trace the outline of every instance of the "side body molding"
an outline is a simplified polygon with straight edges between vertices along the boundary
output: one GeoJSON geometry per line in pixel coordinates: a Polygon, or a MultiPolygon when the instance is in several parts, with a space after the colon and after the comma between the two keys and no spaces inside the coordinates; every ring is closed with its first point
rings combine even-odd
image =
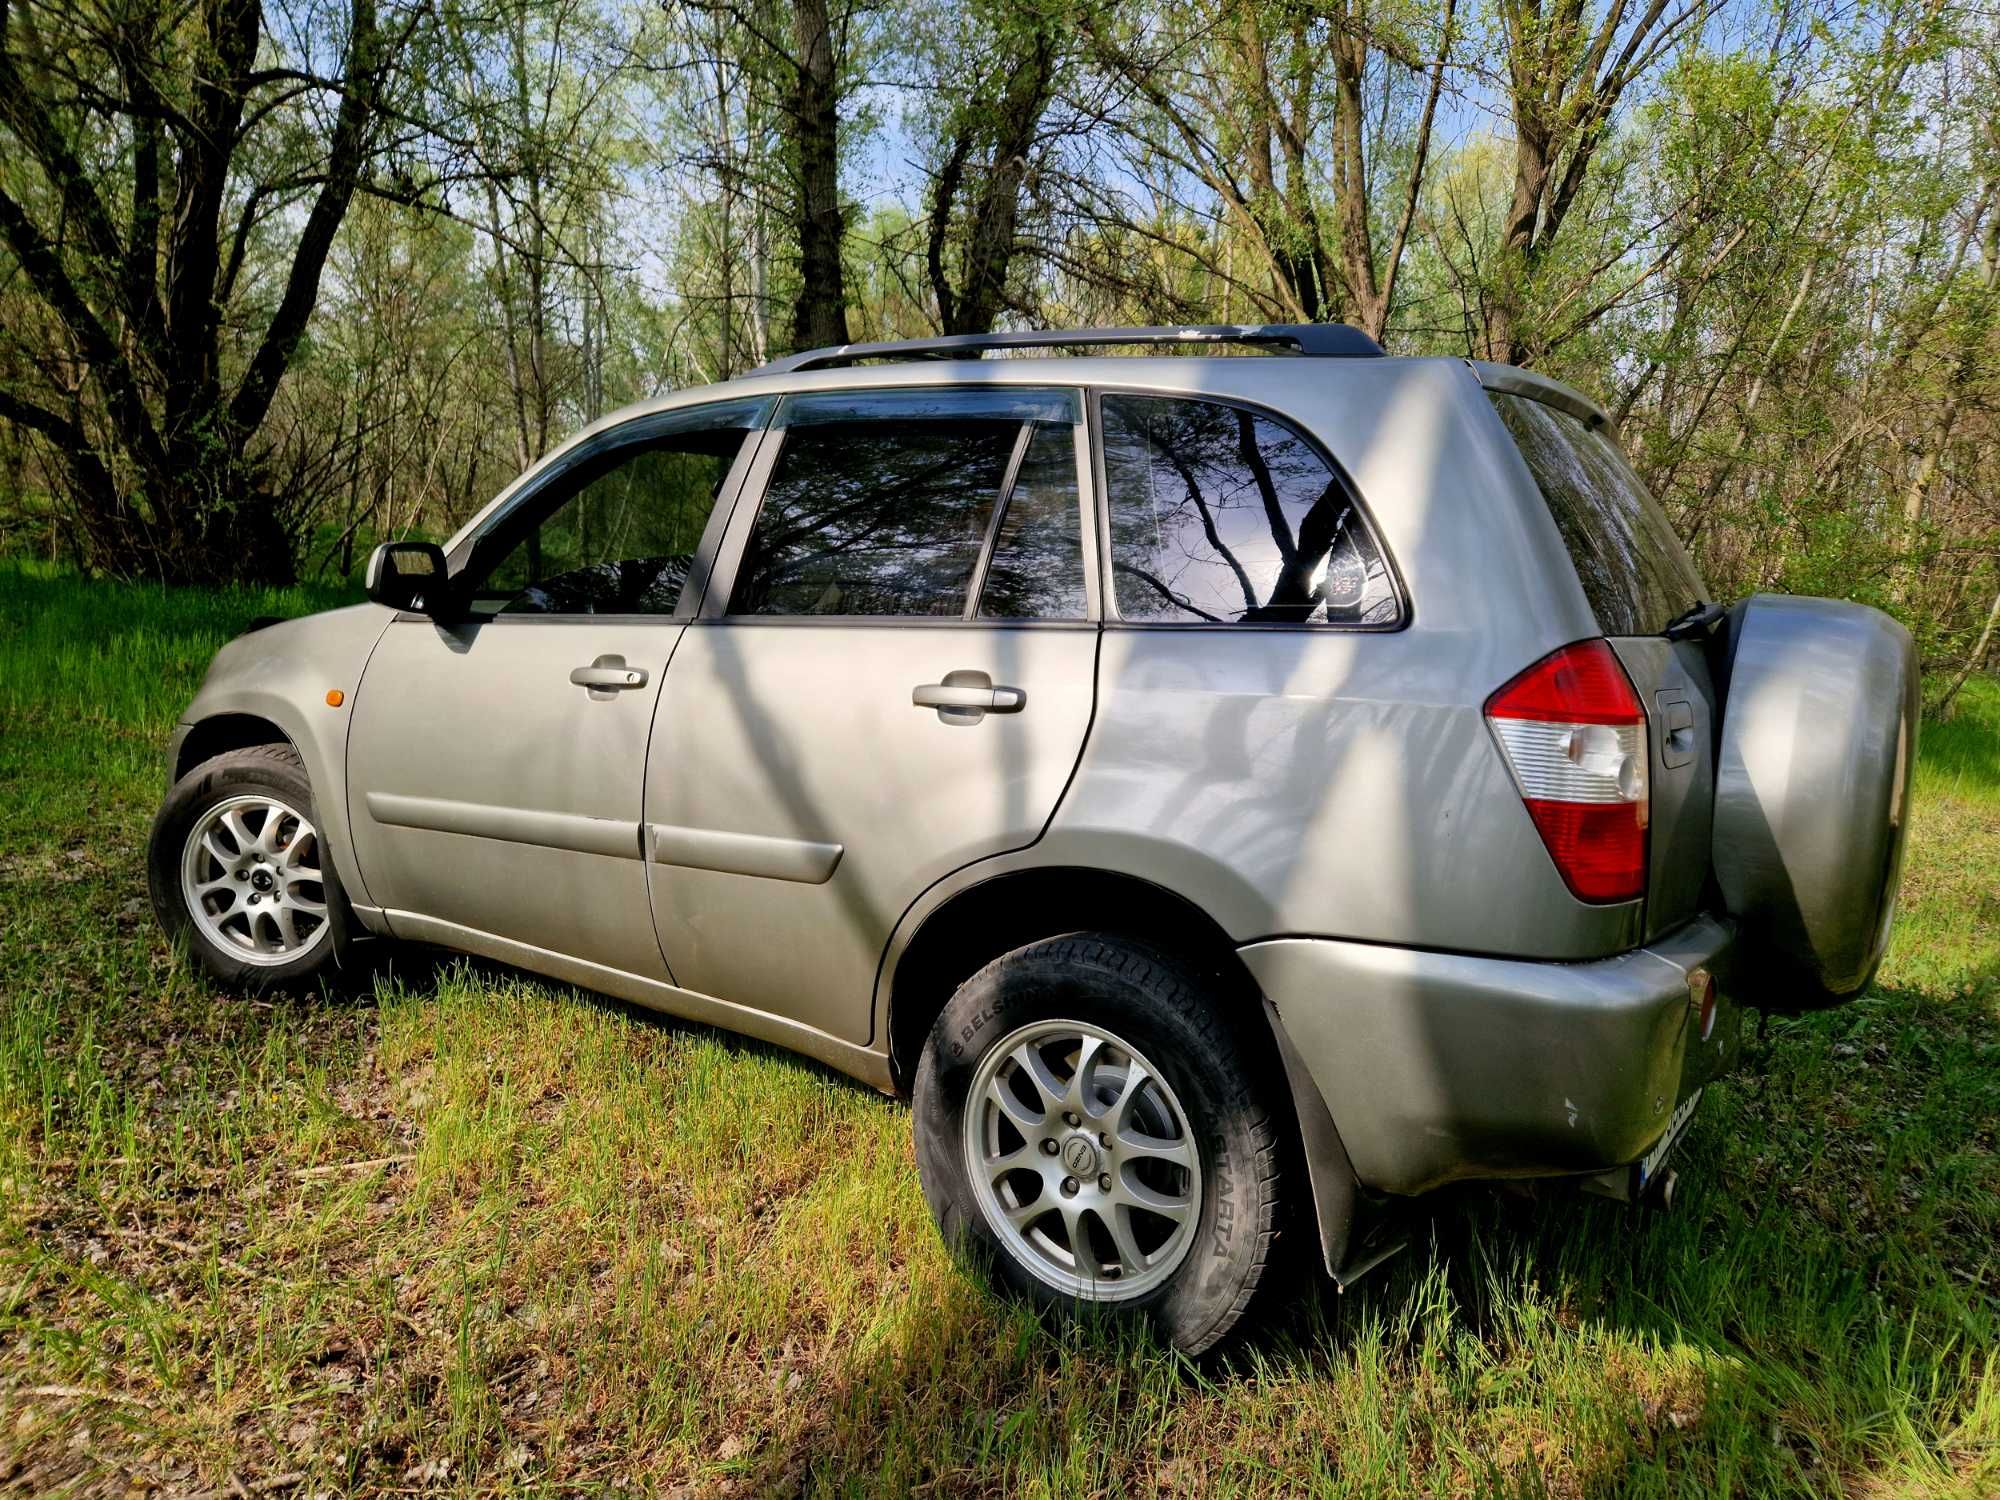
{"type": "Polygon", "coordinates": [[[844,844],[653,823],[649,827],[651,860],[661,864],[817,885],[830,880],[844,852],[844,844]]]}
{"type": "Polygon", "coordinates": [[[640,859],[638,825],[617,820],[428,797],[369,791],[364,798],[371,818],[384,825],[458,834],[619,858],[640,859]]]}

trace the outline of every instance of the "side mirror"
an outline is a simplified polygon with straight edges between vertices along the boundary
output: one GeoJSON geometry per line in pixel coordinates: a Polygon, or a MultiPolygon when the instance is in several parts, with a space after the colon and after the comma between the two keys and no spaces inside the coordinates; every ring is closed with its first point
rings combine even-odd
{"type": "Polygon", "coordinates": [[[445,613],[450,597],[447,563],[442,549],[434,543],[406,541],[379,544],[370,556],[365,575],[365,590],[370,600],[388,607],[436,616],[445,613]]]}

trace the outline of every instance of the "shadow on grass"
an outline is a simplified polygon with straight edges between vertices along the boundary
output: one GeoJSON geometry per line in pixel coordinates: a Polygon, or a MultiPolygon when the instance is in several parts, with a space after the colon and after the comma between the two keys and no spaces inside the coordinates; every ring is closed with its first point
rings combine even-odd
{"type": "Polygon", "coordinates": [[[1324,1452],[1335,1476],[1397,1433],[1401,1451],[1377,1472],[1383,1489],[1426,1488],[1439,1470],[1496,1493],[1839,1492],[1882,1461],[1976,1494],[1994,1435],[1962,1432],[2000,1328],[1993,1272],[2000,1213],[1993,1159],[1996,1033],[1989,993],[1946,1005],[1911,993],[1881,992],[1845,1012],[1782,1027],[1759,1062],[1769,1071],[1723,1084],[1683,1149],[1684,1194],[1671,1214],[1636,1210],[1556,1189],[1521,1196],[1468,1185],[1409,1206],[1411,1247],[1344,1294],[1297,1254],[1257,1326],[1221,1356],[1192,1363],[1127,1330],[996,1314],[1016,1338],[1002,1376],[958,1381],[976,1392],[965,1412],[911,1415],[956,1349],[967,1362],[993,1358],[995,1313],[977,1300],[952,1300],[905,1320],[893,1342],[848,1372],[837,1401],[757,1470],[761,1481],[786,1487],[803,1474],[827,1489],[970,1481],[956,1454],[986,1454],[978,1474],[1016,1486],[1150,1488],[1181,1460],[1180,1421],[1218,1433],[1202,1483],[1289,1485],[1317,1482],[1311,1466],[1271,1468],[1258,1454],[1324,1452]]]}
{"type": "MultiPolygon", "coordinates": [[[[1127,1326],[1047,1320],[981,1291],[977,1267],[959,1257],[957,1288],[903,1310],[887,1338],[836,1358],[830,1383],[793,1431],[747,1456],[754,1482],[787,1490],[991,1482],[1131,1486],[1153,1482],[1181,1449],[1168,1411],[1186,1409],[1220,1435],[1206,1480],[1243,1484],[1306,1481],[1305,1473],[1270,1474],[1251,1458],[1259,1444],[1361,1443],[1366,1429],[1405,1434],[1396,1464],[1440,1464],[1495,1492],[1622,1492],[1649,1474],[1664,1488],[1835,1489],[1915,1436],[1946,1474],[1964,1458],[1953,1437],[1980,1379],[1975,1361],[2000,1340],[1993,1246],[2000,1241],[2000,1189],[1992,1154],[2000,1038],[1993,985],[1971,985],[1955,996],[1886,988],[1841,1011],[1776,1023],[1736,1076],[1714,1089],[1680,1156],[1684,1190],[1673,1213],[1633,1210],[1556,1188],[1517,1194],[1468,1185],[1405,1207],[1411,1246],[1346,1293],[1335,1291],[1297,1237],[1258,1323],[1221,1355],[1191,1363],[1127,1326]]],[[[867,1093],[861,1084],[781,1049],[574,989],[575,999],[650,1027],[701,1034],[734,1055],[772,1059],[867,1093]]],[[[386,972],[418,995],[450,973],[505,982],[519,970],[440,951],[387,951],[386,972]]],[[[1414,1467],[1388,1485],[1424,1482],[1414,1467]]]]}
{"type": "Polygon", "coordinates": [[[669,1035],[699,1036],[729,1056],[771,1059],[868,1097],[878,1092],[845,1073],[791,1049],[574,984],[502,961],[425,944],[375,939],[357,946],[354,966],[324,993],[337,1003],[357,1003],[371,998],[381,984],[397,984],[418,997],[461,975],[492,985],[516,983],[535,985],[562,1000],[669,1035]]]}

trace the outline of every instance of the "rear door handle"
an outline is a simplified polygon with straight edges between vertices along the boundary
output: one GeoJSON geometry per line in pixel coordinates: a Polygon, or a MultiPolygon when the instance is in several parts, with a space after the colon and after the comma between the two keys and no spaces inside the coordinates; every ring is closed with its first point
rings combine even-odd
{"type": "Polygon", "coordinates": [[[590,689],[593,697],[602,692],[634,689],[645,686],[649,674],[643,669],[626,665],[622,656],[600,656],[591,665],[574,668],[569,675],[569,683],[590,689]]]}
{"type": "Polygon", "coordinates": [[[1026,704],[1024,690],[1007,686],[994,686],[986,673],[978,671],[952,671],[942,682],[916,686],[910,699],[915,707],[936,709],[941,722],[957,724],[973,723],[988,713],[1018,713],[1026,704]]]}

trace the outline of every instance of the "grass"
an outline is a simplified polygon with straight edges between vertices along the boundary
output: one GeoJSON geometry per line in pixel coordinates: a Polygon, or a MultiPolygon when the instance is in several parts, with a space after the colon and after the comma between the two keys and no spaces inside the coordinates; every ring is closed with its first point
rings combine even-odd
{"type": "Polygon", "coordinates": [[[1676,1214],[1636,1221],[1614,1205],[1457,1192],[1424,1209],[1413,1246],[1345,1297],[1303,1273],[1267,1326],[1223,1362],[1194,1366],[1148,1340],[1101,1328],[1055,1332],[982,1290],[940,1249],[917,1190],[904,1108],[788,1055],[512,974],[402,954],[363,996],[254,1004],[213,993],[161,942],[143,898],[142,841],[161,787],[160,745],[214,647],[254,615],[317,608],[331,596],[207,594],[106,587],[20,568],[0,571],[0,1487],[31,1493],[967,1492],[1048,1495],[1247,1491],[1373,1495],[2000,1494],[2000,685],[1972,684],[1956,722],[1927,731],[1904,904],[1890,961],[1870,995],[1834,1013],[1771,1024],[1751,1071],[1715,1089],[1688,1141],[1676,1214]]]}

